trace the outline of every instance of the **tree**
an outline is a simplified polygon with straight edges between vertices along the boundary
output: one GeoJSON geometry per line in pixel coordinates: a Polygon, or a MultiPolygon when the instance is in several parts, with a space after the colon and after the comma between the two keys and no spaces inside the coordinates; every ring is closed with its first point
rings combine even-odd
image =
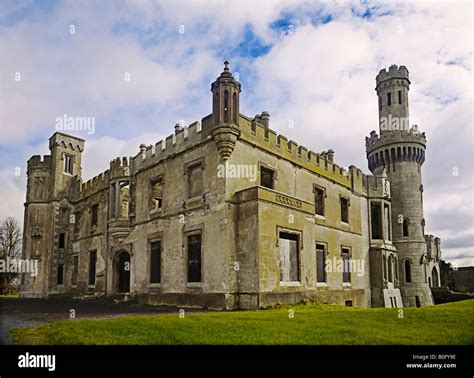
{"type": "Polygon", "coordinates": [[[18,273],[12,273],[7,271],[7,258],[9,262],[13,259],[21,258],[22,252],[22,233],[17,221],[12,217],[7,217],[2,223],[0,227],[0,257],[3,261],[4,272],[0,272],[0,294],[7,292],[11,287],[19,284],[20,274],[18,273]]]}

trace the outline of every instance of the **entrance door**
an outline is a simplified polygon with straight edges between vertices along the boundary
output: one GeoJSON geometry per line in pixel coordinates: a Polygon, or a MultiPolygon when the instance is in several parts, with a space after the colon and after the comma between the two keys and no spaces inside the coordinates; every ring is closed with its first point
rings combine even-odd
{"type": "Polygon", "coordinates": [[[130,271],[131,267],[130,260],[130,256],[128,252],[124,251],[119,254],[117,259],[116,266],[116,272],[118,279],[118,293],[126,293],[130,292],[130,271]]]}

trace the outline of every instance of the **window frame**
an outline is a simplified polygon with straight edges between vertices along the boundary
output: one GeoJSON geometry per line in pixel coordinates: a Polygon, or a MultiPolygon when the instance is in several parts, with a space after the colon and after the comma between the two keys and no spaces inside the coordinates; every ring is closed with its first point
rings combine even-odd
{"type": "Polygon", "coordinates": [[[164,186],[164,175],[160,175],[155,177],[154,177],[149,180],[149,197],[148,210],[150,214],[158,213],[162,212],[163,208],[164,186]],[[161,187],[161,206],[154,209],[151,209],[152,201],[154,200],[153,193],[153,186],[159,183],[161,187]]]}
{"type": "Polygon", "coordinates": [[[163,243],[161,236],[160,238],[149,239],[148,241],[149,259],[149,284],[152,286],[160,286],[162,282],[162,273],[163,243]],[[160,243],[159,254],[159,269],[158,276],[159,280],[156,282],[153,281],[153,252],[152,245],[155,243],[160,243]]]}
{"type": "Polygon", "coordinates": [[[203,244],[204,240],[203,233],[202,229],[198,229],[186,232],[185,233],[185,237],[186,261],[185,268],[186,286],[202,286],[204,281],[203,262],[204,258],[203,257],[203,244]],[[200,237],[200,257],[199,261],[200,267],[200,281],[190,281],[190,273],[189,269],[190,261],[189,256],[190,258],[189,242],[189,238],[197,235],[201,236],[200,237]]]}
{"type": "MultiPolygon", "coordinates": [[[[303,249],[302,242],[302,232],[294,230],[283,228],[278,228],[277,237],[277,243],[279,255],[279,272],[278,270],[279,278],[279,282],[281,287],[288,286],[300,286],[302,277],[301,256],[301,250],[303,249]],[[292,235],[292,238],[296,238],[297,244],[296,253],[297,263],[296,261],[297,271],[296,269],[297,275],[296,280],[291,279],[291,276],[289,281],[285,281],[281,279],[282,270],[281,261],[281,250],[280,239],[290,240],[294,239],[286,239],[281,237],[281,233],[282,234],[292,235]]],[[[290,257],[290,263],[291,261],[291,255],[290,257]]]]}
{"type": "Polygon", "coordinates": [[[266,188],[266,189],[275,190],[276,184],[276,175],[277,171],[276,169],[265,164],[260,163],[259,166],[259,186],[266,188]],[[269,186],[262,185],[262,170],[267,170],[265,171],[271,172],[272,178],[272,187],[267,187],[269,186]]]}
{"type": "Polygon", "coordinates": [[[74,161],[74,155],[73,155],[65,153],[63,155],[63,162],[64,160],[63,167],[63,173],[69,175],[73,175],[74,161]]]}
{"type": "Polygon", "coordinates": [[[340,222],[346,224],[350,224],[350,216],[349,211],[350,205],[350,201],[349,197],[343,196],[344,195],[339,195],[340,211],[340,222]],[[343,220],[343,201],[345,201],[347,206],[347,220],[343,220]]]}
{"type": "Polygon", "coordinates": [[[313,186],[313,190],[315,205],[315,216],[325,218],[326,214],[326,208],[325,204],[327,195],[326,188],[319,185],[314,184],[313,186]],[[317,205],[316,198],[317,192],[321,192],[322,206],[322,214],[318,213],[317,210],[317,205]]]}
{"type": "Polygon", "coordinates": [[[326,286],[328,281],[327,278],[326,264],[327,262],[328,252],[327,243],[323,242],[316,241],[315,245],[316,261],[316,284],[322,286],[326,286]],[[323,279],[324,280],[320,281],[319,273],[318,258],[318,251],[322,251],[323,257],[324,257],[323,262],[323,279]],[[318,245],[323,247],[322,249],[318,249],[318,245]]]}
{"type": "Polygon", "coordinates": [[[351,286],[352,284],[351,266],[352,255],[352,251],[351,247],[345,246],[341,246],[341,254],[343,271],[342,272],[342,280],[343,286],[351,286]],[[348,271],[345,271],[345,261],[344,256],[346,255],[347,257],[348,262],[349,260],[348,267],[348,271]],[[346,277],[348,277],[348,279],[346,282],[346,277]]]}
{"type": "Polygon", "coordinates": [[[93,250],[89,251],[89,257],[88,276],[88,286],[93,288],[96,284],[97,280],[97,250],[93,250]],[[93,270],[90,268],[92,268],[92,261],[91,256],[94,256],[94,263],[93,270]],[[92,270],[94,273],[92,276],[92,270]],[[91,279],[93,277],[93,283],[91,279]]]}

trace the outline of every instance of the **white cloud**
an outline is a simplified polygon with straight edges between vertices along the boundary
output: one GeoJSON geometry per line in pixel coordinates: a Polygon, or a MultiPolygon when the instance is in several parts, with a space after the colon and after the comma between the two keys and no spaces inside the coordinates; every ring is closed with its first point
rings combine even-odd
{"type": "MultiPolygon", "coordinates": [[[[428,134],[427,160],[423,168],[427,230],[448,239],[462,238],[473,229],[472,102],[472,25],[471,4],[467,2],[370,2],[366,3],[278,1],[243,1],[105,2],[59,2],[52,16],[31,9],[33,16],[11,26],[0,26],[0,50],[9,52],[2,55],[0,103],[1,143],[19,148],[14,158],[2,153],[3,198],[12,198],[0,211],[1,217],[11,214],[21,217],[25,183],[11,176],[12,167],[25,164],[26,156],[46,152],[47,140],[54,131],[54,119],[64,114],[96,117],[96,135],[78,135],[86,138],[83,176],[88,179],[106,169],[113,157],[136,154],[140,143],[158,140],[173,132],[173,126],[180,118],[189,123],[210,113],[210,84],[222,69],[222,56],[231,60],[231,68],[238,65],[246,85],[242,89],[242,109],[250,116],[265,110],[270,111],[272,128],[315,151],[335,149],[337,163],[343,166],[354,164],[367,171],[363,139],[377,126],[377,101],[374,89],[377,71],[394,63],[407,65],[411,76],[410,114],[420,119],[420,128],[428,134]],[[249,29],[265,45],[272,45],[268,54],[255,58],[239,55],[239,44],[245,44],[249,29]],[[288,34],[288,30],[274,30],[269,26],[283,17],[294,26],[294,33],[288,34]],[[332,21],[322,24],[314,19],[317,14],[321,18],[331,15],[332,21]],[[375,7],[371,18],[359,18],[369,7],[375,7]],[[21,83],[14,80],[14,72],[22,72],[21,83]],[[76,35],[69,34],[69,24],[76,25],[76,35]],[[125,72],[130,72],[131,82],[123,81],[125,72]],[[458,177],[452,174],[454,166],[460,171],[458,177]],[[179,34],[179,25],[184,25],[185,34],[179,34]],[[289,128],[289,120],[294,121],[294,128],[289,128]]],[[[467,248],[449,248],[449,255],[474,265],[473,246],[467,248]]],[[[4,9],[0,14],[0,22],[9,11],[4,9]]]]}

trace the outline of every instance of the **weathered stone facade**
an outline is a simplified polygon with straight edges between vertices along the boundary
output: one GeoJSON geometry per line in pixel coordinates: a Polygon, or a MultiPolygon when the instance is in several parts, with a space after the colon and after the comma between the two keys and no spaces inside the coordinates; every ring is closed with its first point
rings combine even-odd
{"type": "MultiPolygon", "coordinates": [[[[28,163],[28,183],[25,207],[24,256],[40,261],[40,276],[26,277],[22,287],[22,296],[135,293],[141,302],[225,309],[253,309],[281,303],[296,303],[305,299],[319,299],[327,302],[364,307],[396,307],[432,304],[428,281],[440,258],[439,238],[433,254],[432,238],[423,236],[420,168],[424,158],[425,136],[409,132],[381,132],[381,138],[373,132],[367,140],[367,153],[373,176],[368,176],[352,165],[347,171],[335,163],[333,150],[316,154],[269,129],[269,115],[266,111],[250,119],[239,112],[240,85],[230,72],[227,61],[224,70],[212,86],[212,114],[186,127],[176,124],[174,134],[153,145],[141,145],[137,156],[112,160],[109,170],[86,182],[81,179],[81,156],[84,140],[57,132],[50,139],[51,156],[32,156],[28,163]],[[385,147],[394,143],[393,148],[409,149],[409,153],[394,160],[379,160],[385,147]],[[404,225],[397,222],[399,213],[410,219],[408,238],[401,234],[404,225]],[[407,280],[404,263],[411,261],[411,277],[407,280]]],[[[378,75],[377,90],[382,98],[389,90],[380,84],[388,80],[394,94],[403,83],[403,95],[407,103],[408,71],[392,67],[378,75]],[[400,71],[405,77],[397,82],[400,71]]],[[[390,109],[384,108],[380,116],[390,114],[390,109]]],[[[395,113],[408,112],[398,105],[395,113]]]]}

